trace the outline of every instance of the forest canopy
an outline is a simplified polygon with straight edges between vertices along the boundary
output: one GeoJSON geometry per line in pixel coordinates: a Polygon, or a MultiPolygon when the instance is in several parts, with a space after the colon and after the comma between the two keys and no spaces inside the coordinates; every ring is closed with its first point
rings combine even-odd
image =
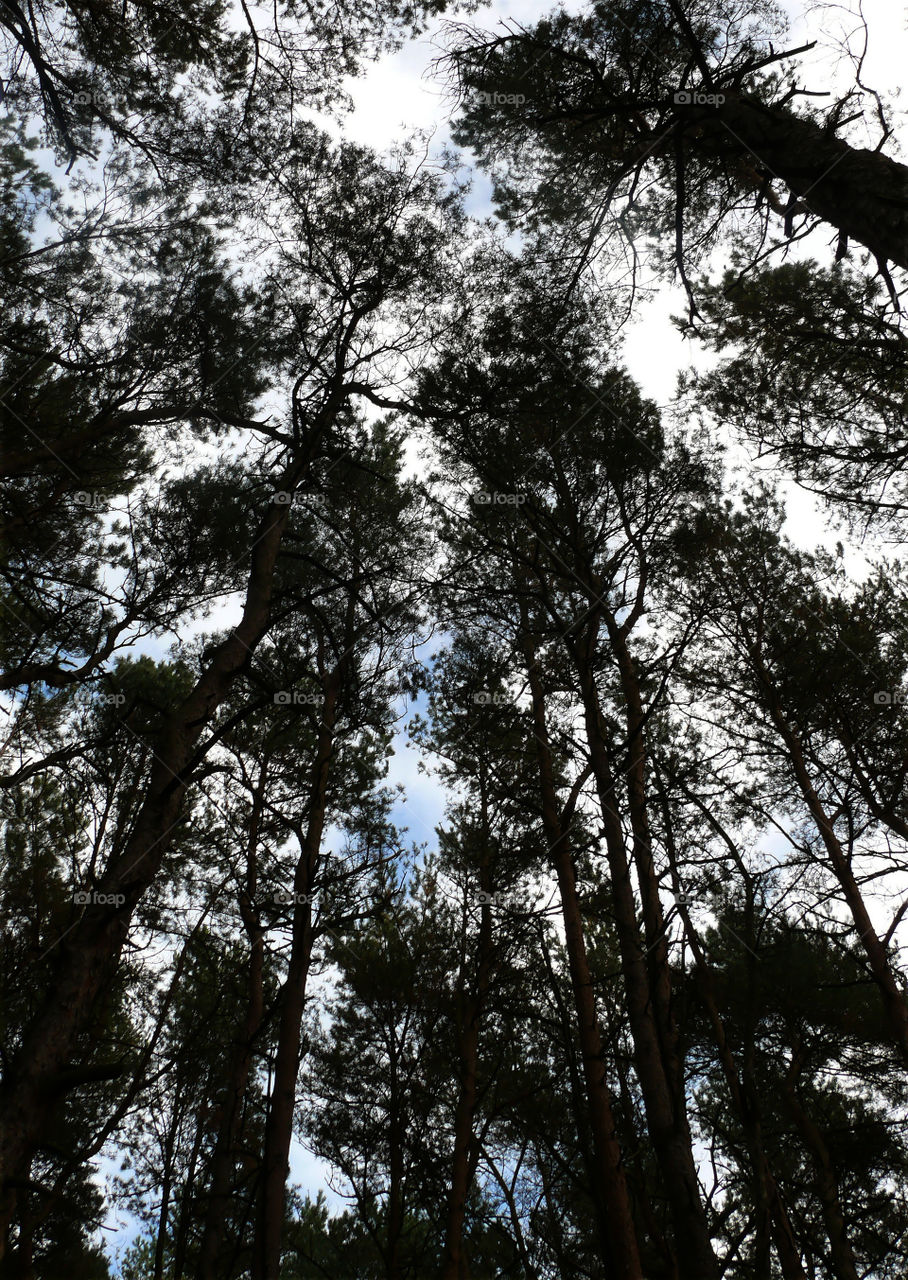
{"type": "Polygon", "coordinates": [[[901,1280],[908,1272],[908,526],[908,170],[899,102],[870,76],[884,24],[853,0],[579,0],[566,6],[383,0],[110,4],[0,3],[0,1280],[901,1280]],[[373,148],[352,127],[363,82],[418,55],[442,116],[373,148]],[[653,374],[684,341],[670,397],[653,374]]]}

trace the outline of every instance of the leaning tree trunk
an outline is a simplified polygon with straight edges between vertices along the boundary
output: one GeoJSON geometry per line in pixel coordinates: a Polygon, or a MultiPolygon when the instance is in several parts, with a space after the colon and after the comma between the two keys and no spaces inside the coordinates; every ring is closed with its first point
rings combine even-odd
{"type": "MultiPolygon", "coordinates": [[[[273,502],[255,533],[243,615],[235,630],[217,648],[189,696],[168,717],[158,742],[144,800],[122,853],[109,863],[97,885],[98,894],[115,901],[93,902],[60,944],[56,971],[43,1008],[27,1031],[21,1049],[6,1075],[0,1103],[0,1175],[5,1189],[0,1220],[0,1254],[2,1258],[7,1228],[15,1209],[14,1180],[25,1176],[53,1108],[48,1104],[59,1092],[55,1084],[90,1016],[98,995],[112,982],[134,909],[159,872],[171,832],[179,820],[187,778],[199,738],[262,637],[268,624],[274,569],[290,506],[273,502]]],[[[284,476],[284,487],[293,491],[303,470],[302,462],[284,476]]]]}
{"type": "Polygon", "coordinates": [[[813,121],[777,106],[765,105],[747,95],[727,90],[721,104],[707,108],[690,106],[693,128],[683,131],[691,150],[751,164],[755,161],[765,169],[767,178],[782,180],[810,211],[848,237],[867,247],[881,262],[891,261],[908,270],[908,168],[879,151],[853,147],[813,121]]]}

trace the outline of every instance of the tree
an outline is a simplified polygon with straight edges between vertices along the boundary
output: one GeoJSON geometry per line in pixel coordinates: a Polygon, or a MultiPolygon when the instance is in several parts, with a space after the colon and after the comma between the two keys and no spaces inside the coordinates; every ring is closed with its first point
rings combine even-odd
{"type": "MultiPolygon", "coordinates": [[[[344,997],[334,1009],[331,1030],[312,1045],[309,1085],[318,1101],[307,1126],[307,1136],[317,1153],[330,1160],[350,1187],[359,1218],[368,1232],[374,1271],[392,1280],[424,1274],[437,1266],[441,1242],[436,1222],[426,1215],[423,1206],[443,1203],[433,1092],[424,1075],[418,977],[420,970],[420,934],[429,922],[418,917],[418,908],[407,911],[400,927],[390,911],[340,937],[330,951],[335,964],[342,966],[344,997]]],[[[375,878],[375,899],[391,904],[399,892],[396,870],[381,866],[375,878]]]]}
{"type": "MultiPolygon", "coordinates": [[[[723,1019],[735,1048],[752,1063],[753,1087],[762,1115],[762,1128],[807,1274],[818,1270],[842,1280],[879,1269],[881,1275],[899,1266],[901,1228],[894,1224],[904,1217],[904,1175],[899,1126],[890,1127],[883,1119],[892,1082],[885,1024],[859,954],[826,931],[797,926],[775,915],[772,902],[763,900],[747,922],[731,900],[723,904],[722,916],[756,951],[752,957],[728,928],[705,938],[723,1019]],[[893,1229],[884,1246],[874,1228],[865,1232],[866,1206],[880,1195],[884,1181],[893,1189],[892,1202],[873,1216],[889,1220],[893,1229]],[[861,1081],[855,1088],[850,1078],[855,1069],[861,1081]]],[[[736,1147],[740,1108],[723,1106],[718,1092],[705,1087],[700,1098],[723,1142],[736,1147]]],[[[742,1275],[756,1273],[757,1255],[744,1252],[736,1264],[742,1275]]]]}
{"type": "Polygon", "coordinates": [[[892,126],[855,60],[855,90],[817,107],[771,0],[618,0],[493,37],[454,27],[448,64],[464,95],[455,133],[493,173],[500,225],[470,221],[451,165],[414,139],[383,157],[319,130],[308,109],[343,109],[342,77],[444,8],[443,2],[255,7],[82,7],[0,5],[7,96],[24,120],[0,124],[0,514],[0,704],[5,761],[0,783],[0,955],[9,974],[0,1022],[3,1273],[18,1280],[109,1273],[96,1233],[110,1209],[129,1210],[142,1229],[120,1268],[132,1280],[561,1280],[895,1280],[904,1273],[907,1231],[905,918],[907,589],[901,559],[904,347],[896,272],[905,266],[905,168],[884,154],[892,126]],[[684,380],[673,416],[661,413],[620,365],[620,332],[639,295],[643,257],[688,288],[686,328],[714,347],[715,363],[684,380]],[[776,479],[811,487],[866,545],[807,552],[788,539],[776,479]],[[423,846],[408,847],[388,766],[405,739],[444,795],[443,815],[423,846]],[[344,1209],[288,1184],[296,1142],[321,1159],[344,1209]],[[835,265],[795,260],[794,242],[824,227],[838,238],[835,265]],[[755,487],[726,437],[773,456],[775,474],[755,487]],[[70,165],[51,178],[44,142],[70,165]],[[703,278],[715,249],[732,270],[703,278]],[[101,1160],[122,1160],[101,1193],[101,1160]]]}
{"type": "MultiPolygon", "coordinates": [[[[45,1007],[34,1021],[4,1081],[4,1178],[26,1167],[41,1128],[40,1090],[59,1073],[98,994],[115,969],[136,905],[157,877],[190,779],[219,733],[213,719],[269,628],[277,562],[295,493],[318,488],[319,474],[357,446],[351,412],[352,398],[378,395],[381,376],[391,377],[390,360],[421,340],[425,330],[414,322],[427,313],[426,287],[444,237],[443,216],[438,217],[437,185],[431,178],[411,179],[404,168],[390,173],[357,149],[347,149],[337,164],[323,140],[304,130],[296,149],[286,157],[291,209],[300,243],[308,246],[308,301],[299,320],[293,311],[287,323],[300,342],[285,431],[279,432],[270,462],[270,499],[231,492],[231,505],[248,509],[244,607],[238,627],[204,654],[198,679],[169,705],[155,742],[141,805],[97,881],[99,896],[56,947],[56,975],[48,989],[45,1007]],[[393,320],[399,320],[407,337],[403,348],[395,343],[393,320]],[[415,305],[412,290],[418,281],[422,296],[415,305]],[[340,191],[347,193],[348,204],[337,204],[340,191]]],[[[214,539],[221,565],[236,577],[236,558],[226,556],[229,531],[211,512],[220,542],[214,539]]]]}
{"type": "Polygon", "coordinates": [[[900,534],[906,505],[901,475],[906,451],[905,401],[906,339],[897,316],[883,299],[881,285],[843,262],[828,270],[812,260],[741,275],[729,271],[720,283],[702,287],[703,340],[723,357],[716,369],[688,380],[686,389],[721,427],[732,427],[764,452],[771,452],[796,479],[843,513],[854,528],[900,534]]]}
{"type": "MultiPolygon", "coordinates": [[[[712,582],[706,638],[713,634],[737,669],[735,683],[704,675],[702,688],[722,688],[722,696],[758,715],[752,733],[745,729],[770,778],[782,780],[782,796],[794,796],[807,815],[819,848],[810,855],[830,869],[883,1002],[894,1042],[904,1061],[908,1061],[908,1005],[889,947],[902,914],[882,939],[861,891],[864,874],[857,870],[865,839],[886,809],[869,794],[870,808],[853,780],[852,766],[838,744],[841,735],[864,762],[864,770],[884,779],[888,773],[890,729],[901,739],[902,725],[885,726],[867,714],[876,704],[868,683],[901,687],[904,643],[900,627],[894,644],[884,642],[890,605],[885,592],[876,608],[872,588],[853,602],[826,596],[817,581],[842,579],[836,565],[821,555],[813,559],[800,555],[780,537],[781,512],[765,494],[753,494],[740,514],[727,509],[705,517],[698,533],[709,540],[714,558],[703,560],[700,541],[695,556],[694,580],[712,582]],[[877,633],[867,624],[870,611],[878,612],[877,633]]],[[[902,820],[894,813],[894,825],[901,840],[906,835],[902,820]]],[[[694,543],[681,539],[688,558],[694,543]]]]}
{"type": "MultiPolygon", "coordinates": [[[[277,644],[301,643],[314,657],[318,718],[304,803],[297,802],[291,828],[299,846],[293,877],[292,940],[287,972],[280,994],[279,1024],[265,1141],[261,1213],[253,1271],[257,1279],[278,1280],[287,1172],[300,1057],[300,1036],[308,973],[314,939],[312,897],[322,881],[322,841],[333,811],[337,821],[349,820],[370,784],[382,775],[389,728],[388,682],[403,660],[419,615],[413,597],[418,594],[419,564],[424,554],[419,531],[412,519],[418,501],[412,485],[400,484],[401,443],[382,429],[361,442],[352,464],[338,459],[327,485],[321,519],[326,528],[317,553],[323,564],[323,582],[303,580],[299,598],[293,578],[279,584],[276,609],[288,612],[291,624],[285,637],[281,624],[276,629],[277,644]]],[[[305,545],[290,552],[309,559],[305,545]]]]}
{"type": "Polygon", "coordinates": [[[49,135],[72,165],[80,155],[93,155],[104,133],[149,157],[164,180],[185,165],[214,177],[253,144],[268,112],[285,111],[294,98],[320,106],[337,104],[344,75],[355,74],[361,63],[419,29],[429,15],[444,10],[446,0],[388,0],[380,5],[353,4],[342,11],[321,0],[302,9],[292,4],[279,6],[268,19],[254,8],[244,8],[239,28],[224,0],[198,0],[177,10],[157,1],[136,10],[86,6],[64,0],[45,0],[25,7],[11,0],[0,6],[0,29],[5,57],[4,95],[21,114],[42,116],[49,135]]]}
{"type": "Polygon", "coordinates": [[[533,699],[547,840],[557,859],[567,935],[573,941],[572,969],[579,1026],[587,1028],[584,1053],[599,1165],[613,1259],[629,1276],[640,1273],[633,1224],[611,1117],[601,1049],[577,909],[567,830],[587,780],[594,780],[607,856],[638,1075],[646,1104],[647,1120],[672,1208],[680,1265],[701,1277],[715,1270],[685,1116],[683,1070],[672,1006],[665,926],[650,841],[645,756],[645,689],[658,688],[658,670],[677,658],[672,651],[653,656],[643,641],[637,658],[629,634],[645,612],[658,575],[667,573],[671,529],[686,504],[703,493],[704,465],[680,448],[666,448],[654,406],[646,403],[624,373],[598,364],[590,331],[592,311],[565,309],[518,268],[510,306],[494,310],[465,356],[460,350],[425,375],[422,389],[428,404],[438,403],[437,430],[442,446],[474,488],[474,528],[455,539],[461,565],[484,563],[482,615],[504,620],[509,644],[520,653],[533,699]],[[557,674],[567,671],[585,752],[571,777],[556,775],[545,715],[548,658],[539,658],[543,649],[560,651],[557,674]],[[642,937],[629,858],[635,870],[644,926],[642,937]]]}
{"type": "Polygon", "coordinates": [[[857,87],[821,112],[793,105],[810,92],[798,87],[796,58],[812,46],[781,52],[773,44],[785,28],[779,8],[771,3],[733,4],[695,0],[623,0],[614,4],[594,4],[579,15],[553,14],[531,28],[497,36],[466,27],[453,30],[450,61],[464,105],[454,136],[494,169],[499,206],[504,216],[546,222],[564,231],[561,273],[576,276],[592,255],[607,250],[613,227],[632,242],[639,233],[657,236],[657,254],[672,261],[690,290],[687,269],[713,247],[733,216],[755,223],[758,246],[774,218],[782,222],[785,241],[792,238],[795,218],[827,227],[837,236],[840,256],[851,239],[868,249],[885,273],[887,261],[908,269],[908,231],[905,220],[908,169],[883,151],[889,127],[874,150],[851,144],[842,113],[859,93],[857,87]]]}
{"type": "Polygon", "coordinates": [[[477,1196],[476,1179],[485,1142],[497,1116],[489,1101],[507,1106],[507,1087],[501,1083],[501,1062],[508,1039],[520,1040],[516,1024],[524,995],[514,981],[521,940],[534,917],[532,876],[545,870],[546,851],[539,838],[534,755],[527,750],[525,717],[503,684],[508,669],[481,634],[462,631],[455,635],[450,648],[436,657],[428,680],[430,721],[415,720],[410,728],[415,742],[439,761],[438,774],[461,794],[448,808],[445,827],[439,829],[439,855],[431,870],[433,923],[457,965],[443,955],[432,962],[437,972],[432,1010],[446,1033],[441,1067],[456,1070],[456,1099],[452,1108],[450,1167],[442,1274],[445,1280],[459,1280],[476,1269],[471,1254],[476,1222],[470,1221],[470,1241],[465,1230],[477,1196]],[[446,898],[452,901],[444,920],[446,898]]]}

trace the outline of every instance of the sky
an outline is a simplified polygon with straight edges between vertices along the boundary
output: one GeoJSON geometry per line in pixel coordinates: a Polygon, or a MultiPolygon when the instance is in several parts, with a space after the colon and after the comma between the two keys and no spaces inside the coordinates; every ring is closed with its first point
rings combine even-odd
{"type": "MultiPolygon", "coordinates": [[[[450,104],[444,81],[432,64],[444,50],[440,40],[442,23],[435,23],[427,33],[365,69],[364,74],[347,82],[354,109],[340,124],[318,117],[328,130],[381,151],[417,130],[429,130],[434,154],[452,146],[446,122],[450,104]]],[[[664,407],[671,399],[679,372],[692,364],[702,368],[705,357],[693,340],[684,338],[670,320],[685,309],[683,293],[666,285],[643,309],[625,336],[623,360],[645,392],[664,407]]],[[[788,48],[816,38],[819,47],[803,59],[805,85],[812,89],[827,90],[849,71],[836,52],[836,42],[853,36],[859,28],[854,15],[859,3],[814,5],[805,17],[805,5],[792,1],[782,5],[794,21],[788,48]]],[[[896,0],[862,0],[870,35],[863,79],[902,107],[899,92],[908,60],[908,21],[905,8],[896,0]]],[[[393,814],[399,825],[408,827],[410,841],[433,844],[435,826],[440,822],[445,798],[432,777],[418,770],[419,758],[406,744],[406,730],[402,724],[388,782],[404,784],[406,796],[393,814]]],[[[791,484],[786,489],[789,537],[802,545],[831,544],[841,535],[831,529],[811,497],[791,484]]],[[[449,13],[447,21],[465,20],[488,29],[511,22],[529,25],[553,7],[542,0],[497,0],[473,15],[449,13]]],[[[295,1142],[291,1162],[291,1179],[312,1195],[324,1189],[332,1206],[342,1203],[327,1184],[327,1168],[295,1142]]],[[[467,204],[469,212],[481,218],[491,215],[490,183],[476,172],[467,204]]],[[[134,1236],[136,1226],[121,1214],[111,1216],[105,1236],[118,1252],[134,1236]]],[[[142,644],[143,651],[164,657],[170,645],[169,641],[142,644]]],[[[827,252],[823,237],[800,251],[824,256],[827,252]]],[[[232,623],[228,605],[216,625],[232,623]]],[[[586,6],[578,2],[563,6],[576,13],[586,6]]]]}

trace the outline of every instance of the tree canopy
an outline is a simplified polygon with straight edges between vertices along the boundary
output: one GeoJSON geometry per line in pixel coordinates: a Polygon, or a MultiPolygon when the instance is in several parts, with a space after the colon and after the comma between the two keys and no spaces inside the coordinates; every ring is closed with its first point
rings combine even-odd
{"type": "Polygon", "coordinates": [[[817,40],[791,36],[787,12],[769,0],[594,0],[496,25],[498,8],[425,1],[0,5],[3,108],[0,124],[0,958],[0,1280],[900,1280],[908,1266],[908,697],[905,274],[908,269],[908,170],[899,156],[900,115],[868,81],[860,35],[817,91],[817,40]],[[429,30],[448,140],[420,131],[373,151],[346,128],[357,76],[429,30]],[[678,329],[690,355],[667,404],[648,376],[678,329]],[[651,370],[629,358],[637,320],[651,343],[651,370]],[[477,209],[468,168],[491,183],[492,207],[477,209]],[[659,328],[653,295],[680,313],[659,328]]]}

